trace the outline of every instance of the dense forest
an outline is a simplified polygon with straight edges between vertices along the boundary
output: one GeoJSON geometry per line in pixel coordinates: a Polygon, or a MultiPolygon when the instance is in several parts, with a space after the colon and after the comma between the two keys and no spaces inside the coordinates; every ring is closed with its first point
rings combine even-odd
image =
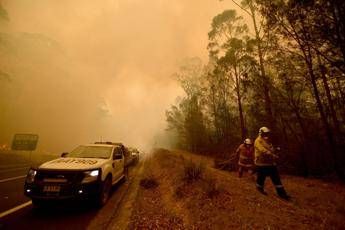
{"type": "Polygon", "coordinates": [[[176,135],[178,147],[196,152],[218,156],[231,154],[245,137],[256,138],[260,126],[267,126],[272,130],[274,143],[282,148],[280,164],[288,172],[305,176],[310,175],[336,175],[341,178],[345,178],[345,30],[345,2],[341,0],[245,0],[241,2],[233,0],[235,4],[240,7],[241,13],[232,9],[226,10],[213,18],[208,36],[209,40],[208,46],[209,60],[206,64],[196,57],[186,61],[175,75],[185,93],[166,113],[169,130],[176,135]],[[251,19],[249,25],[240,14],[245,14],[251,19]]]}

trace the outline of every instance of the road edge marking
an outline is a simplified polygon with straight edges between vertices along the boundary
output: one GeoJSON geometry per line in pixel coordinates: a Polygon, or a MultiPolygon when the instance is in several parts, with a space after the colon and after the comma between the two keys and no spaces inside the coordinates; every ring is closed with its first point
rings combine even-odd
{"type": "Polygon", "coordinates": [[[4,179],[0,180],[0,183],[6,182],[18,179],[25,178],[26,176],[27,175],[23,175],[21,176],[20,176],[9,178],[4,179]]]}
{"type": "Polygon", "coordinates": [[[32,201],[28,201],[28,202],[22,204],[15,207],[4,212],[0,213],[0,218],[2,218],[21,209],[26,207],[32,204],[32,201]]]}
{"type": "Polygon", "coordinates": [[[29,170],[30,166],[27,166],[23,167],[12,168],[4,169],[0,169],[0,173],[5,173],[9,172],[18,171],[25,170],[23,169],[29,170]]]}

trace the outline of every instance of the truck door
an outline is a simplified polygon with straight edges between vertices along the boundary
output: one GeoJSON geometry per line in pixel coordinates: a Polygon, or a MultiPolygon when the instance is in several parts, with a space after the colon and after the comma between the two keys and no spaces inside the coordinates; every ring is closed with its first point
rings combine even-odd
{"type": "Polygon", "coordinates": [[[124,159],[122,149],[120,147],[116,147],[114,148],[113,157],[113,161],[112,165],[113,169],[113,173],[114,177],[113,178],[113,182],[117,181],[122,175],[123,173],[124,159]]]}

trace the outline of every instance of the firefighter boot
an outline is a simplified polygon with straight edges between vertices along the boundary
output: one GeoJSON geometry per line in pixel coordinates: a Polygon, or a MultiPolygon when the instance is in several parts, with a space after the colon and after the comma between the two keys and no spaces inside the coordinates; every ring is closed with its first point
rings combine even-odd
{"type": "Polygon", "coordinates": [[[267,195],[267,194],[262,187],[257,187],[257,189],[261,194],[266,195],[267,195]]]}
{"type": "Polygon", "coordinates": [[[285,187],[277,187],[276,190],[279,197],[285,200],[290,200],[291,197],[287,194],[284,188],[285,187]]]}

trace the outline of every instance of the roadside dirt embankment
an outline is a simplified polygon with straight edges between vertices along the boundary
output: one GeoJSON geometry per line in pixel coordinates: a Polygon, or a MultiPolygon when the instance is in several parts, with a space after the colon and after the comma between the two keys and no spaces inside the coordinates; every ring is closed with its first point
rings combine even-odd
{"type": "Polygon", "coordinates": [[[292,201],[286,202],[276,197],[271,181],[267,180],[266,185],[267,196],[258,193],[255,188],[255,177],[247,175],[240,179],[235,173],[218,170],[213,167],[213,159],[179,151],[170,151],[162,149],[155,151],[154,155],[145,162],[145,166],[133,214],[130,223],[130,229],[237,229],[241,228],[268,229],[344,229],[345,223],[345,186],[341,184],[327,183],[320,180],[302,178],[290,176],[281,176],[287,190],[292,197],[292,201]]]}

